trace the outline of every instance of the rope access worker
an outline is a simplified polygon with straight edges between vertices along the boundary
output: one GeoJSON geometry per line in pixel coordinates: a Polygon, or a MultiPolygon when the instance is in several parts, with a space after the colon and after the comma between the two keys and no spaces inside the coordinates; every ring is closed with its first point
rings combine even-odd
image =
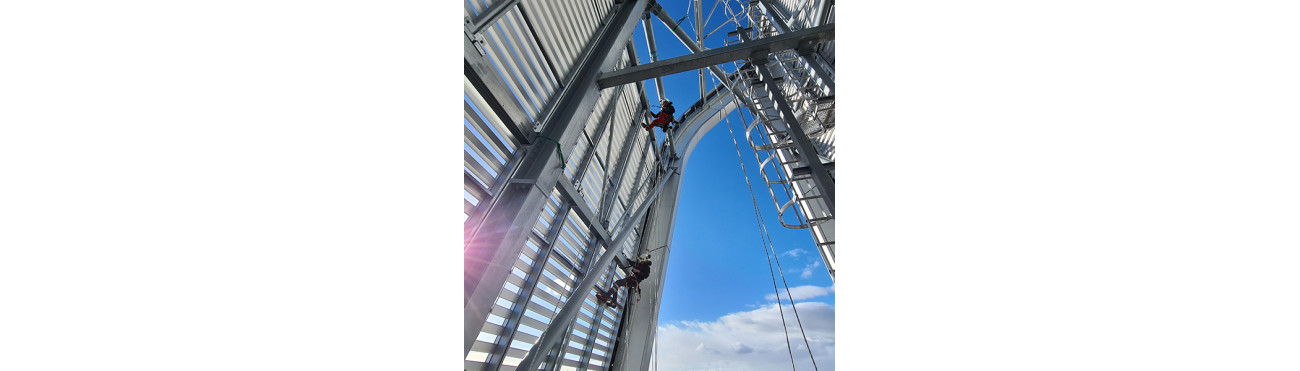
{"type": "Polygon", "coordinates": [[[625,286],[629,288],[629,296],[632,290],[638,288],[641,281],[648,278],[650,267],[652,263],[648,257],[644,257],[639,261],[630,265],[634,273],[624,278],[618,280],[607,290],[600,290],[597,295],[598,300],[605,302],[608,306],[616,306],[618,290],[619,286],[625,286]]]}
{"type": "Polygon", "coordinates": [[[673,116],[675,112],[671,101],[665,100],[661,100],[661,111],[655,114],[656,118],[648,126],[644,126],[648,132],[652,132],[655,126],[660,126],[666,133],[669,129],[669,124],[676,122],[673,116]]]}

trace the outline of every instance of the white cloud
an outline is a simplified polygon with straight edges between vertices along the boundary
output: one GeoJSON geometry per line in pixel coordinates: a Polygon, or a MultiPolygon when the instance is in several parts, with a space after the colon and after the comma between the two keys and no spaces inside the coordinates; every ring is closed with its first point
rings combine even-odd
{"type": "Polygon", "coordinates": [[[789,304],[783,306],[790,342],[787,351],[786,336],[782,334],[781,314],[774,303],[755,310],[728,314],[715,321],[705,322],[684,322],[678,325],[659,326],[658,331],[658,361],[661,370],[790,370],[790,352],[793,352],[798,369],[812,369],[808,351],[810,346],[819,369],[834,370],[834,307],[825,303],[806,302],[797,304],[802,325],[809,341],[806,347],[789,304]]]}
{"type": "Polygon", "coordinates": [[[807,252],[806,250],[798,248],[797,248],[781,253],[781,255],[783,255],[788,256],[796,258],[802,254],[807,252]]]}
{"type": "MultiPolygon", "coordinates": [[[[787,293],[783,293],[782,298],[784,300],[788,300],[792,298],[795,300],[803,300],[828,295],[834,291],[834,286],[823,287],[812,285],[804,285],[791,288],[787,293]]],[[[771,301],[775,301],[777,298],[776,294],[767,294],[764,299],[771,301]]]]}
{"type": "Polygon", "coordinates": [[[815,268],[820,267],[821,265],[819,260],[815,260],[810,265],[805,266],[801,274],[801,278],[806,279],[810,278],[813,273],[815,268]]]}

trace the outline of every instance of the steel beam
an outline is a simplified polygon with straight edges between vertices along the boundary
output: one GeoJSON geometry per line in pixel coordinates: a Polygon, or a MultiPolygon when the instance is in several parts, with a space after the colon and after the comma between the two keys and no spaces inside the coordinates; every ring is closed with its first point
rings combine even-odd
{"type": "MultiPolygon", "coordinates": [[[[637,134],[637,128],[633,127],[628,130],[625,136],[618,159],[616,163],[615,169],[621,169],[611,182],[608,178],[606,189],[603,193],[601,204],[599,206],[599,214],[603,217],[601,223],[603,225],[607,224],[609,218],[608,214],[612,205],[612,202],[617,196],[626,173],[626,164],[630,159],[633,140],[637,134]]],[[[644,158],[644,153],[645,149],[642,150],[640,158],[644,158]]]]}
{"type": "MultiPolygon", "coordinates": [[[[609,223],[611,219],[609,213],[612,209],[613,205],[617,198],[622,186],[622,182],[626,179],[626,167],[628,162],[632,158],[631,147],[632,140],[636,137],[636,128],[629,130],[620,159],[618,168],[625,171],[620,171],[603,198],[600,207],[600,213],[603,217],[602,224],[612,227],[609,223]]],[[[640,174],[646,162],[643,160],[638,162],[637,175],[633,182],[639,182],[640,174]]],[[[637,159],[644,159],[645,155],[649,148],[643,148],[637,159]]],[[[634,186],[639,183],[633,183],[634,186]]]]}
{"type": "Polygon", "coordinates": [[[835,215],[834,201],[835,197],[834,181],[821,161],[817,151],[803,130],[797,116],[793,112],[783,93],[783,89],[778,82],[773,79],[773,75],[768,69],[766,57],[764,59],[752,61],[756,66],[766,86],[767,94],[778,109],[785,124],[787,131],[791,136],[795,148],[799,151],[804,163],[809,169],[815,185],[826,199],[826,203],[831,215],[835,215]]]}
{"type": "Polygon", "coordinates": [[[503,0],[493,4],[486,10],[473,19],[467,27],[466,32],[471,35],[477,34],[495,22],[501,16],[520,2],[520,0],[503,0]]]}
{"type": "MultiPolygon", "coordinates": [[[[585,275],[558,313],[532,349],[519,364],[517,370],[533,371],[540,365],[544,357],[543,351],[551,349],[565,334],[568,327],[573,321],[583,302],[583,299],[573,300],[584,296],[593,290],[598,280],[599,275],[585,275]]],[[[644,214],[671,177],[665,177],[664,181],[656,188],[655,192],[640,205],[635,212],[622,222],[623,227],[614,241],[596,263],[590,267],[594,271],[609,266],[620,251],[618,247],[627,239],[636,223],[634,221],[640,218],[644,214]]]]}
{"type": "MultiPolygon", "coordinates": [[[[787,49],[795,49],[803,45],[818,43],[834,39],[835,24],[831,24],[799,31],[768,37],[711,50],[693,53],[688,55],[602,74],[597,83],[602,89],[614,86],[706,67],[747,58],[759,54],[764,55],[787,49]]],[[[725,81],[721,75],[720,80],[725,81]]]]}
{"type": "Polygon", "coordinates": [[[578,211],[578,215],[587,223],[599,239],[607,243],[613,241],[608,231],[600,224],[600,219],[596,214],[585,202],[581,194],[571,182],[561,181],[558,187],[568,200],[572,202],[574,210],[578,211]]]}
{"type": "MultiPolygon", "coordinates": [[[[789,25],[796,20],[805,7],[807,0],[801,0],[796,6],[796,8],[793,12],[783,6],[774,6],[771,0],[759,0],[763,5],[767,12],[777,24],[783,28],[782,33],[794,31],[789,25]]],[[[806,23],[803,28],[808,28],[806,23]]]]}
{"type": "MultiPolygon", "coordinates": [[[[701,0],[695,0],[695,7],[694,5],[696,23],[695,24],[694,29],[696,33],[696,42],[697,46],[703,47],[703,29],[704,21],[702,17],[702,11],[701,0]]],[[[705,74],[703,69],[698,69],[699,87],[700,96],[703,97],[706,92],[705,85],[705,74]]]]}
{"type": "MultiPolygon", "coordinates": [[[[791,14],[786,24],[797,21],[801,13],[803,13],[805,8],[806,8],[807,0],[800,0],[795,9],[791,14]]],[[[809,22],[805,22],[801,25],[801,28],[807,28],[809,22]]]]}
{"type": "MultiPolygon", "coordinates": [[[[584,256],[581,266],[577,271],[579,279],[588,274],[596,275],[598,281],[607,274],[602,273],[605,269],[593,269],[601,243],[593,241],[589,246],[584,256]]],[[[583,353],[578,363],[585,365],[589,362],[591,354],[591,349],[597,336],[597,331],[601,325],[602,319],[606,306],[596,304],[591,327],[591,335],[586,340],[581,342],[584,344],[583,353]]],[[[572,332],[576,325],[576,321],[574,321],[566,333],[569,334],[568,339],[573,339],[572,332]]],[[[573,298],[584,301],[578,305],[581,308],[585,303],[586,295],[573,298]]],[[[562,341],[558,347],[564,350],[564,344],[568,344],[568,341],[562,341]]],[[[606,250],[613,248],[607,245],[613,241],[603,241],[606,246],[606,250]]],[[[613,271],[609,272],[610,277],[608,282],[613,282],[613,271]]],[[[617,328],[611,335],[617,339],[617,328]]],[[[607,355],[607,359],[612,357],[612,351],[607,355]]],[[[558,365],[560,361],[557,360],[556,364],[558,365]]],[[[602,203],[605,198],[602,197],[602,203]]]]}
{"type": "Polygon", "coordinates": [[[509,131],[524,144],[532,143],[534,131],[533,132],[528,116],[524,111],[521,104],[510,91],[508,86],[490,62],[481,54],[467,35],[464,41],[465,51],[464,55],[465,63],[464,74],[476,90],[480,93],[490,109],[502,120],[509,131]]]}
{"type": "MultiPolygon", "coordinates": [[[[686,34],[663,8],[656,4],[651,6],[651,10],[669,29],[673,31],[678,40],[693,53],[697,53],[701,51],[698,46],[694,45],[686,34]]],[[[737,97],[748,99],[748,95],[743,92],[729,79],[727,74],[722,69],[715,65],[708,67],[715,77],[720,81],[737,97]]]]}
{"type": "MultiPolygon", "coordinates": [[[[664,10],[658,3],[649,9],[654,12],[654,16],[659,18],[659,22],[663,22],[664,26],[668,26],[668,30],[672,30],[672,35],[677,36],[677,40],[691,52],[696,53],[701,52],[700,46],[695,46],[695,43],[690,42],[690,36],[686,36],[686,31],[681,30],[681,26],[677,25],[677,21],[673,21],[671,16],[668,16],[668,10],[664,10]]],[[[718,68],[718,65],[711,65],[707,67],[719,81],[728,81],[727,77],[727,73],[723,72],[723,68],[718,68]]],[[[731,92],[739,92],[734,89],[731,92]]]]}
{"type": "Polygon", "coordinates": [[[773,21],[773,25],[776,26],[778,33],[783,34],[791,32],[789,24],[783,16],[772,5],[770,0],[760,0],[761,5],[770,19],[773,21]]]}
{"type": "Polygon", "coordinates": [[[648,370],[657,328],[658,317],[669,257],[677,207],[680,197],[680,188],[682,184],[682,175],[675,172],[669,172],[664,179],[667,183],[653,207],[647,214],[645,230],[642,236],[642,244],[645,249],[639,255],[650,249],[660,248],[648,254],[655,263],[651,267],[649,278],[640,283],[642,297],[640,301],[629,300],[624,312],[629,315],[622,322],[621,330],[616,335],[625,340],[611,354],[610,370],[648,370]]]}
{"type": "MultiPolygon", "coordinates": [[[[556,144],[549,141],[540,141],[527,149],[520,166],[510,177],[509,184],[496,196],[494,207],[488,211],[478,231],[466,241],[464,270],[465,312],[464,349],[467,354],[514,262],[518,257],[528,233],[550,194],[562,177],[559,157],[556,151],[556,144]]],[[[626,0],[617,6],[589,44],[576,66],[574,83],[568,85],[557,98],[555,109],[545,115],[541,134],[558,142],[561,149],[573,147],[582,131],[583,118],[591,113],[600,93],[595,83],[598,72],[609,70],[617,63],[624,44],[634,29],[640,14],[645,10],[648,0],[626,0]]],[[[472,47],[467,37],[467,51],[472,47]]]]}
{"type": "Polygon", "coordinates": [[[819,20],[819,24],[826,24],[831,23],[830,16],[832,7],[834,6],[834,0],[823,0],[817,14],[817,19],[819,20]]]}
{"type": "Polygon", "coordinates": [[[828,95],[834,95],[835,90],[834,81],[830,76],[828,72],[822,65],[819,60],[819,56],[816,55],[813,48],[809,48],[800,51],[799,54],[812,69],[815,75],[819,78],[821,82],[825,84],[829,90],[828,95]]]}
{"type": "Polygon", "coordinates": [[[599,142],[602,138],[609,127],[613,125],[613,120],[611,113],[621,98],[624,91],[623,89],[617,89],[615,94],[605,106],[598,121],[604,123],[598,127],[595,137],[590,138],[591,145],[579,163],[578,170],[573,178],[575,182],[581,182],[589,167],[590,162],[599,146],[599,142]]]}
{"type": "MultiPolygon", "coordinates": [[[[649,115],[648,112],[649,108],[648,99],[644,85],[643,81],[638,81],[636,84],[637,93],[640,98],[639,105],[644,112],[639,112],[637,118],[640,120],[649,115]]],[[[629,49],[629,54],[633,63],[630,66],[640,65],[640,63],[636,53],[635,46],[631,39],[629,40],[628,51],[629,49]]]]}
{"type": "MultiPolygon", "coordinates": [[[[809,176],[813,173],[808,166],[793,168],[790,174],[795,177],[805,176],[809,176]]],[[[834,162],[822,164],[829,172],[835,169],[834,162]]]]}
{"type": "MultiPolygon", "coordinates": [[[[658,57],[657,48],[655,42],[650,12],[646,12],[643,18],[642,24],[647,41],[650,58],[652,63],[659,61],[658,57]]],[[[667,99],[665,93],[661,77],[655,77],[655,84],[657,93],[657,97],[661,100],[667,99]]]]}

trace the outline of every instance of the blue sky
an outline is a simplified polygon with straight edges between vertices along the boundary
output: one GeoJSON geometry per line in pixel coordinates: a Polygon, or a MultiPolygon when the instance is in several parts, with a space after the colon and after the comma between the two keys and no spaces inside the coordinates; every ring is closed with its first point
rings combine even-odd
{"type": "MultiPolygon", "coordinates": [[[[833,369],[833,357],[822,352],[833,352],[834,295],[831,280],[818,256],[808,231],[787,229],[776,222],[776,211],[770,195],[760,180],[755,156],[744,142],[740,112],[729,115],[740,147],[739,159],[725,121],[706,134],[696,147],[685,167],[681,199],[679,204],[660,313],[660,361],[665,369],[707,369],[726,367],[790,369],[783,336],[779,334],[780,318],[775,306],[773,281],[752,203],[757,201],[789,287],[799,305],[800,315],[805,327],[820,343],[813,343],[819,369],[833,369]],[[755,196],[749,194],[739,161],[743,159],[755,196]],[[765,322],[763,327],[737,326],[765,322]]],[[[698,72],[690,71],[663,77],[666,96],[678,106],[678,115],[700,98],[698,72]]],[[[689,54],[689,50],[657,19],[652,22],[660,60],[689,54]]],[[[688,35],[695,36],[692,1],[659,1],[675,20],[690,15],[682,23],[688,35]]],[[[644,32],[639,27],[634,35],[638,56],[645,64],[650,62],[644,32]]],[[[735,26],[725,26],[705,40],[705,46],[712,48],[724,46],[725,34],[735,26]]],[[[720,6],[702,29],[707,33],[725,22],[726,13],[720,6]]],[[[784,316],[794,332],[790,341],[803,347],[787,300],[784,316]]],[[[795,348],[799,369],[812,368],[805,349],[801,359],[797,352],[804,348],[795,348]]],[[[653,80],[645,82],[649,100],[658,101],[653,80]]],[[[707,16],[714,2],[704,1],[703,13],[707,16]]],[[[733,64],[722,65],[724,70],[734,71],[733,64]]],[[[706,76],[706,89],[715,86],[706,76]]],[[[784,289],[778,274],[776,287],[784,289]]]]}

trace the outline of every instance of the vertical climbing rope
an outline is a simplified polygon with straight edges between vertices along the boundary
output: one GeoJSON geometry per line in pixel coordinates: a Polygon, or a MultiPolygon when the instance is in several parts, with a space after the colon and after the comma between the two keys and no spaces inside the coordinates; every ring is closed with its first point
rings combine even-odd
{"type": "MultiPolygon", "coordinates": [[[[792,370],[796,369],[790,344],[788,333],[788,326],[785,321],[783,309],[781,305],[781,296],[779,288],[776,285],[776,279],[774,274],[772,274],[772,279],[774,290],[778,303],[777,307],[783,324],[783,334],[785,335],[788,354],[791,360],[792,370]]],[[[744,166],[742,157],[741,164],[742,174],[745,178],[748,187],[750,187],[750,193],[756,213],[756,217],[761,229],[762,221],[758,213],[757,203],[753,196],[752,187],[750,184],[747,173],[744,166]]],[[[769,273],[772,273],[772,264],[771,257],[766,240],[762,240],[765,251],[765,256],[769,265],[769,273]]],[[[728,120],[728,128],[732,133],[733,143],[736,147],[738,157],[740,157],[739,147],[734,138],[734,133],[728,120]]]]}
{"type": "MultiPolygon", "coordinates": [[[[740,150],[728,115],[723,118],[727,124],[740,164],[751,198],[756,217],[764,244],[765,255],[768,259],[770,273],[772,273],[772,260],[776,259],[776,271],[780,274],[782,284],[785,288],[787,298],[790,302],[802,337],[815,370],[818,368],[805,332],[802,326],[793,297],[789,293],[789,288],[778,259],[775,253],[775,247],[771,241],[770,236],[762,222],[762,215],[753,192],[740,150]]],[[[783,323],[783,329],[786,325],[781,305],[781,294],[776,286],[776,273],[772,277],[777,297],[778,307],[783,323]]],[[[788,352],[790,356],[793,368],[795,364],[789,342],[788,332],[786,335],[788,352]]],[[[739,112],[744,121],[743,111],[739,112]]],[[[740,98],[733,95],[734,100],[740,98]]]]}

